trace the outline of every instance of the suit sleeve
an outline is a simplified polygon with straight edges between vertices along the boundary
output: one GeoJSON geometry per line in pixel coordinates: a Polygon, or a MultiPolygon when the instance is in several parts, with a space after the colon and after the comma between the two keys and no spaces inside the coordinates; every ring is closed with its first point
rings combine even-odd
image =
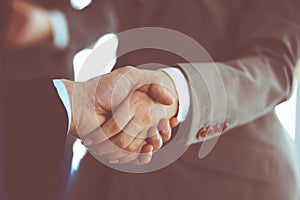
{"type": "Polygon", "coordinates": [[[102,35],[108,33],[114,32],[116,24],[113,11],[111,5],[105,0],[99,1],[94,1],[88,6],[82,10],[77,10],[73,9],[68,1],[64,1],[63,5],[59,9],[63,12],[67,19],[70,39],[70,47],[75,53],[82,49],[87,47],[95,42],[102,35]]]}
{"type": "Polygon", "coordinates": [[[288,99],[292,91],[294,80],[294,70],[299,57],[300,43],[300,34],[299,17],[296,16],[296,2],[280,1],[247,1],[241,10],[239,26],[235,31],[237,35],[237,46],[239,54],[236,58],[224,62],[208,63],[191,63],[193,64],[182,63],[178,65],[185,74],[189,82],[192,101],[192,110],[190,115],[193,120],[197,119],[197,121],[192,123],[192,130],[186,139],[188,144],[199,142],[196,138],[197,130],[202,128],[219,124],[228,123],[230,128],[234,128],[248,123],[272,111],[276,105],[288,99]]]}
{"type": "Polygon", "coordinates": [[[68,121],[67,115],[63,105],[50,78],[25,81],[15,81],[11,82],[5,81],[0,82],[0,132],[2,136],[2,149],[4,156],[4,160],[5,170],[9,170],[11,173],[23,175],[32,172],[36,174],[47,174],[57,170],[60,165],[64,150],[65,140],[67,135],[68,121]]]}

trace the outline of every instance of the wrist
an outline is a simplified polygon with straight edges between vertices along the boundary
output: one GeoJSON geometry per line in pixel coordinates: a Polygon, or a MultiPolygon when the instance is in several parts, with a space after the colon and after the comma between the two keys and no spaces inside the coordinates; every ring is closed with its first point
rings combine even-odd
{"type": "Polygon", "coordinates": [[[176,115],[178,122],[183,122],[186,118],[188,114],[190,105],[190,95],[189,90],[188,83],[183,73],[177,68],[163,68],[162,71],[166,72],[171,78],[172,79],[175,86],[178,98],[178,111],[176,115]]]}
{"type": "Polygon", "coordinates": [[[176,86],[173,80],[169,75],[169,74],[164,71],[160,70],[158,71],[161,74],[158,76],[162,77],[159,79],[162,80],[162,84],[170,91],[173,98],[175,100],[174,103],[166,108],[167,109],[168,117],[169,118],[176,116],[176,115],[178,111],[179,103],[178,96],[176,88],[176,86]]]}
{"type": "MultiPolygon", "coordinates": [[[[64,84],[67,90],[70,102],[71,107],[71,111],[73,107],[73,94],[74,86],[74,82],[69,80],[63,79],[62,80],[62,81],[64,84]]],[[[76,127],[74,122],[73,111],[72,113],[71,121],[70,125],[70,129],[69,132],[76,137],[78,137],[77,130],[76,132],[76,127]]]]}
{"type": "Polygon", "coordinates": [[[164,71],[160,70],[158,71],[162,74],[160,76],[162,77],[162,81],[163,85],[165,85],[172,93],[176,99],[177,101],[178,97],[178,96],[175,84],[173,80],[169,74],[164,71]]]}

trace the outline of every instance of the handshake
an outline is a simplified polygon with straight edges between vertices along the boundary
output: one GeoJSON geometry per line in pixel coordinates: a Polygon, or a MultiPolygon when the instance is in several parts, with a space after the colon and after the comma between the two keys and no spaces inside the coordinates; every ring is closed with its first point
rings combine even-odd
{"type": "Polygon", "coordinates": [[[72,111],[72,119],[70,131],[71,134],[81,139],[83,144],[88,148],[89,152],[97,158],[104,158],[109,164],[128,164],[141,165],[149,163],[152,159],[153,153],[162,147],[163,143],[169,141],[171,137],[171,129],[179,124],[176,118],[178,107],[178,101],[176,89],[172,79],[164,71],[146,70],[142,70],[132,67],[123,67],[108,74],[94,78],[88,81],[79,83],[66,80],[63,81],[68,91],[70,99],[72,111]]]}
{"type": "MultiPolygon", "coordinates": [[[[72,120],[70,129],[70,133],[83,140],[81,141],[95,157],[104,157],[109,163],[122,164],[131,163],[139,165],[150,162],[153,152],[161,148],[163,143],[171,139],[171,128],[175,127],[178,123],[175,117],[177,113],[178,107],[177,92],[172,79],[164,71],[142,70],[132,67],[124,67],[105,75],[94,78],[88,81],[80,83],[64,80],[63,81],[67,88],[70,99],[72,112],[72,120]]],[[[54,36],[51,24],[51,12],[48,11],[32,3],[20,1],[12,1],[9,9],[11,12],[6,35],[6,42],[11,45],[27,47],[36,44],[52,42],[54,36]]]]}

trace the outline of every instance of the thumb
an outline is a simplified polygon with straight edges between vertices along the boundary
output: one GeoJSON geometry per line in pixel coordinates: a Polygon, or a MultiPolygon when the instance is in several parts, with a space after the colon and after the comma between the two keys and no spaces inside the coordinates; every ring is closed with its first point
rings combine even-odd
{"type": "Polygon", "coordinates": [[[164,105],[172,105],[175,101],[176,97],[175,94],[172,93],[171,90],[166,87],[162,85],[153,83],[154,84],[151,84],[149,89],[148,91],[148,95],[154,100],[164,105]]]}

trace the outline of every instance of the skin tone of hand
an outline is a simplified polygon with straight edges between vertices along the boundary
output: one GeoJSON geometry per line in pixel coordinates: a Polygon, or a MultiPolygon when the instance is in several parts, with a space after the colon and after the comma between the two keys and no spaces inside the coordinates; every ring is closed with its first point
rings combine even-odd
{"type": "Polygon", "coordinates": [[[177,126],[177,120],[172,117],[176,114],[178,105],[176,92],[174,84],[171,78],[164,71],[141,70],[131,67],[123,67],[111,73],[88,81],[83,83],[75,83],[67,80],[63,80],[71,97],[72,111],[72,115],[71,133],[83,139],[83,143],[95,156],[104,156],[110,163],[125,163],[144,164],[149,162],[152,156],[152,152],[160,148],[164,142],[170,139],[171,133],[171,127],[177,126]],[[140,156],[140,152],[145,153],[140,156]]]}
{"type": "Polygon", "coordinates": [[[31,3],[18,0],[12,0],[12,12],[7,33],[6,34],[6,40],[8,44],[19,47],[25,47],[35,45],[35,44],[50,43],[52,39],[52,29],[50,21],[50,16],[49,12],[31,3]]]}
{"type": "Polygon", "coordinates": [[[174,115],[176,107],[174,106],[164,106],[160,104],[156,104],[146,93],[140,91],[136,91],[120,105],[114,113],[112,117],[107,120],[100,129],[88,135],[85,139],[101,144],[88,146],[96,156],[105,156],[112,163],[128,163],[134,161],[135,164],[138,164],[150,161],[152,156],[151,152],[161,148],[163,141],[160,134],[164,137],[165,141],[170,139],[171,128],[167,122],[166,124],[163,120],[171,118],[167,115],[174,115]],[[113,136],[109,140],[103,141],[102,135],[108,133],[113,136]],[[142,149],[147,152],[147,148],[150,153],[148,154],[144,154],[141,159],[137,160],[142,149]],[[147,145],[147,139],[150,144],[152,145],[147,145]],[[162,128],[160,124],[164,125],[162,128]]]}

